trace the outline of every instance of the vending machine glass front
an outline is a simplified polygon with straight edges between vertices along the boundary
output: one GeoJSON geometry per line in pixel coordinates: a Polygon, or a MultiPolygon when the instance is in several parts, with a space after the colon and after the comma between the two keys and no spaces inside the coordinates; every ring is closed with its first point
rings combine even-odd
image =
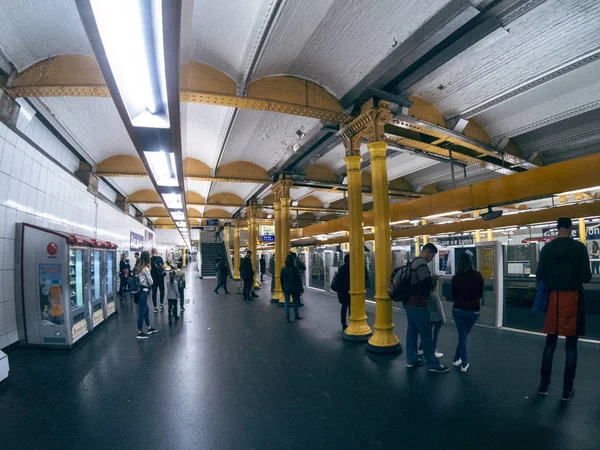
{"type": "Polygon", "coordinates": [[[114,292],[114,265],[115,253],[109,250],[106,254],[106,290],[108,294],[114,292]]]}
{"type": "Polygon", "coordinates": [[[72,310],[83,306],[84,302],[84,277],[83,273],[84,269],[84,257],[83,250],[77,249],[70,249],[69,254],[69,279],[70,301],[72,310]]]}
{"type": "Polygon", "coordinates": [[[101,251],[94,250],[92,251],[91,272],[91,299],[95,300],[101,297],[102,294],[101,289],[101,251]]]}

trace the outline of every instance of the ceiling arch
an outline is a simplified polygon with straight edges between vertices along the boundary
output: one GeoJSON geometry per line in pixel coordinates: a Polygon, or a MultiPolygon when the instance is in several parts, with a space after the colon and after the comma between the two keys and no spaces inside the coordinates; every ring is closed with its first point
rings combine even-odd
{"type": "Polygon", "coordinates": [[[202,214],[198,209],[194,208],[188,208],[187,211],[187,216],[190,218],[201,218],[202,216],[202,214]]]}
{"type": "Polygon", "coordinates": [[[120,154],[122,155],[118,155],[112,156],[101,161],[96,166],[96,174],[99,176],[118,176],[147,177],[147,172],[140,158],[136,156],[120,154]]]}
{"type": "Polygon", "coordinates": [[[206,164],[200,160],[189,157],[183,160],[183,166],[184,176],[194,179],[195,178],[202,179],[206,177],[210,177],[212,174],[211,168],[206,164]]]}
{"type": "Polygon", "coordinates": [[[444,116],[436,106],[423,98],[416,95],[411,95],[409,98],[412,104],[408,111],[408,115],[442,127],[447,128],[447,122],[444,116]]]}
{"type": "Polygon", "coordinates": [[[205,198],[201,195],[193,191],[187,190],[186,195],[186,203],[192,205],[196,204],[200,205],[204,205],[206,202],[205,198]]]}
{"type": "Polygon", "coordinates": [[[162,204],[161,200],[158,193],[154,190],[146,189],[145,190],[141,190],[134,192],[127,197],[127,203],[158,203],[162,204]]]}
{"type": "Polygon", "coordinates": [[[307,207],[315,207],[319,208],[323,207],[323,204],[319,199],[312,195],[303,198],[298,202],[298,206],[307,207]]]}
{"type": "Polygon", "coordinates": [[[247,161],[234,161],[220,166],[217,170],[217,176],[225,178],[231,178],[231,182],[241,178],[248,179],[253,179],[259,181],[268,181],[269,177],[266,169],[254,163],[247,161]]]}
{"type": "Polygon", "coordinates": [[[235,205],[244,206],[244,201],[242,198],[235,194],[227,192],[222,192],[209,196],[208,203],[212,204],[231,205],[235,205]]]}
{"type": "Polygon", "coordinates": [[[229,218],[232,216],[229,212],[219,208],[214,208],[206,210],[205,209],[204,217],[207,218],[229,218]]]}
{"type": "Polygon", "coordinates": [[[180,88],[182,93],[193,92],[202,92],[231,95],[236,96],[236,83],[228,75],[209,65],[198,61],[190,61],[181,65],[180,74],[180,88]]]}
{"type": "Polygon", "coordinates": [[[144,214],[147,217],[167,218],[171,218],[167,209],[163,207],[152,207],[145,211],[144,214]]]}
{"type": "Polygon", "coordinates": [[[317,164],[312,164],[307,166],[305,172],[306,178],[311,180],[326,181],[333,182],[337,182],[337,177],[334,171],[328,167],[323,165],[317,164]]]}

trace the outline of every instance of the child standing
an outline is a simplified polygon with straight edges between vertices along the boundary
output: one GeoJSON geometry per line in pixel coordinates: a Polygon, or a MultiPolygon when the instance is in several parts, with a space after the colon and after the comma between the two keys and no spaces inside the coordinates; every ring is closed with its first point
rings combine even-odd
{"type": "MultiPolygon", "coordinates": [[[[435,292],[437,284],[437,279],[433,283],[428,300],[428,309],[433,336],[433,347],[435,350],[435,354],[436,358],[442,358],[444,355],[437,350],[437,344],[440,330],[442,326],[446,321],[441,301],[439,297],[435,292]]],[[[423,353],[421,344],[418,351],[418,355],[422,355],[423,353]]]]}
{"type": "Polygon", "coordinates": [[[168,321],[171,325],[171,317],[173,313],[175,320],[178,320],[177,305],[177,301],[180,297],[178,280],[176,275],[175,270],[170,270],[168,277],[165,277],[165,290],[167,294],[168,304],[168,321]]]}
{"type": "Polygon", "coordinates": [[[180,298],[180,303],[181,311],[185,311],[184,304],[184,290],[186,285],[185,278],[185,273],[182,269],[182,263],[178,263],[177,266],[176,276],[178,280],[178,287],[180,298]]]}

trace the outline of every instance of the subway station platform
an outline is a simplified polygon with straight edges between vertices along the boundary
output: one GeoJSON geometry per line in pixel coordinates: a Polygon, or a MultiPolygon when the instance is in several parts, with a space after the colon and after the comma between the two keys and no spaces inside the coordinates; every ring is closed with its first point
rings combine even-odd
{"type": "MultiPolygon", "coordinates": [[[[500,449],[594,449],[600,441],[600,393],[597,386],[598,345],[580,343],[576,396],[568,405],[560,402],[564,352],[561,344],[556,354],[553,383],[546,399],[535,393],[544,337],[479,327],[470,334],[470,369],[468,373],[430,374],[424,368],[406,369],[404,354],[394,357],[368,355],[364,346],[342,341],[337,298],[309,288],[304,297],[303,320],[289,324],[284,322],[283,309],[270,303],[267,291],[248,304],[235,294],[235,282],[229,282],[232,295],[214,295],[215,279],[198,280],[195,270],[189,269],[186,311],[176,325],[167,325],[167,310],[151,315],[151,322],[160,332],[140,342],[135,337],[136,307],[128,300],[120,305],[119,315],[72,352],[20,349],[10,353],[11,375],[0,387],[0,416],[4,418],[0,449],[66,448],[231,449],[393,448],[500,449]]],[[[441,331],[439,349],[445,354],[441,361],[449,366],[457,337],[451,321],[441,331]]],[[[395,311],[396,330],[403,345],[406,319],[399,310],[395,311]]],[[[370,324],[373,319],[374,305],[368,304],[370,324]]]]}

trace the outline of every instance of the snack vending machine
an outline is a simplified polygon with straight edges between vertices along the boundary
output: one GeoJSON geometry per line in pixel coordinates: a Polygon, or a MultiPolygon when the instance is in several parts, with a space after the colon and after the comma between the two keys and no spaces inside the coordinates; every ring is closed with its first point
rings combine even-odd
{"type": "Polygon", "coordinates": [[[107,248],[104,253],[104,261],[103,265],[104,269],[104,307],[106,318],[109,317],[117,311],[116,305],[117,305],[116,299],[117,293],[116,291],[117,287],[117,276],[116,263],[117,259],[116,254],[116,245],[106,242],[101,243],[107,248]]]}
{"type": "Polygon", "coordinates": [[[89,285],[89,315],[91,318],[91,324],[92,330],[101,324],[105,319],[104,303],[103,262],[104,251],[98,248],[90,249],[89,260],[89,272],[90,276],[89,285]]]}
{"type": "Polygon", "coordinates": [[[18,223],[16,227],[15,254],[15,274],[17,322],[20,344],[24,346],[34,346],[64,348],[71,348],[92,330],[92,304],[90,292],[93,285],[92,271],[97,269],[90,264],[94,260],[94,253],[98,244],[95,239],[51,230],[24,223],[18,223]]]}

